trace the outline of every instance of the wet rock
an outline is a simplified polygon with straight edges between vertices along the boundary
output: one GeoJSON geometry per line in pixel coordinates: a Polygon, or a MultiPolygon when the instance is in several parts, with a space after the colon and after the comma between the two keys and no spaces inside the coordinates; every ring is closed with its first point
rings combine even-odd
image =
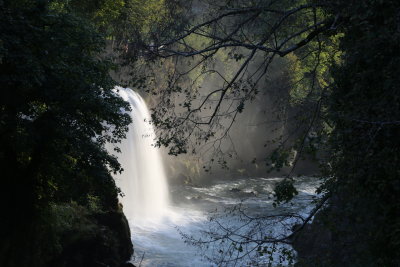
{"type": "Polygon", "coordinates": [[[190,198],[192,200],[201,200],[202,198],[202,196],[198,195],[196,195],[190,198]]]}

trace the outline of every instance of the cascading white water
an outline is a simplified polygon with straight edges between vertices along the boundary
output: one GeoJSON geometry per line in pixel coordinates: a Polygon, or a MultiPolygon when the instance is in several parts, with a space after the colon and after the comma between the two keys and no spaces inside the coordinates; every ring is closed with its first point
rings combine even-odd
{"type": "MultiPolygon", "coordinates": [[[[120,200],[123,205],[124,212],[130,223],[130,227],[135,248],[137,262],[132,262],[137,266],[202,266],[206,267],[217,266],[208,260],[203,259],[196,248],[187,245],[182,238],[181,233],[191,237],[207,240],[207,235],[203,235],[203,231],[213,229],[217,231],[222,230],[221,225],[236,229],[238,236],[250,230],[244,223],[242,217],[238,218],[236,214],[220,213],[226,208],[239,203],[249,212],[256,214],[275,213],[270,196],[274,182],[278,178],[261,178],[225,181],[207,187],[171,186],[174,199],[170,208],[167,183],[159,150],[152,146],[155,136],[153,127],[149,124],[150,118],[149,110],[140,95],[130,89],[117,87],[115,91],[125,100],[130,103],[132,110],[131,114],[132,120],[127,136],[119,146],[123,152],[116,155],[124,169],[123,173],[115,176],[115,181],[125,195],[120,200]],[[209,211],[213,211],[213,216],[220,216],[215,220],[209,220],[207,216],[209,211]],[[239,192],[233,191],[232,188],[239,188],[239,192]],[[253,193],[257,191],[257,198],[253,193]]],[[[310,190],[307,182],[304,190],[299,186],[300,197],[296,200],[297,205],[289,210],[296,212],[304,212],[312,198],[313,190],[318,186],[312,185],[310,190]]],[[[258,253],[250,247],[249,261],[246,256],[239,260],[238,265],[248,266],[253,259],[259,260],[262,264],[270,261],[269,258],[257,257],[258,253]]],[[[264,232],[273,231],[279,233],[285,231],[283,222],[279,220],[277,228],[270,222],[264,232]]],[[[202,251],[209,258],[220,258],[211,245],[210,248],[202,251]]],[[[277,253],[272,254],[274,263],[282,260],[277,253]]],[[[220,244],[218,251],[225,250],[229,244],[220,244]]],[[[282,211],[287,212],[287,207],[283,207],[282,211]]],[[[113,148],[109,145],[110,153],[113,148]]]]}
{"type": "Polygon", "coordinates": [[[123,140],[120,146],[122,153],[117,155],[124,171],[114,177],[117,185],[121,190],[124,195],[120,200],[123,206],[123,210],[129,221],[134,222],[145,222],[151,220],[157,220],[163,217],[167,213],[169,202],[168,191],[165,172],[159,150],[153,146],[155,135],[154,129],[150,123],[150,113],[143,99],[139,94],[128,88],[116,87],[117,93],[126,101],[130,103],[132,109],[131,114],[132,121],[127,134],[127,138],[123,140]]]}

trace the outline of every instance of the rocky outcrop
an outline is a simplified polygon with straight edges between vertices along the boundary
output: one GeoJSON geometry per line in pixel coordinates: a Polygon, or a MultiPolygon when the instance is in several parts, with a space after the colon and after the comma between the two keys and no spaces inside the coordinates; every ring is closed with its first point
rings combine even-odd
{"type": "MultiPolygon", "coordinates": [[[[368,250],[367,245],[368,237],[358,234],[363,224],[355,224],[351,217],[343,216],[343,210],[346,205],[336,196],[330,198],[329,206],[318,212],[315,216],[313,221],[295,234],[292,241],[292,246],[297,252],[297,261],[296,266],[300,267],[307,266],[321,266],[325,267],[334,266],[347,266],[351,267],[356,266],[375,266],[366,264],[364,260],[370,257],[364,253],[368,250]]],[[[295,225],[293,230],[297,230],[295,225]]]]}
{"type": "MultiPolygon", "coordinates": [[[[321,214],[317,214],[312,223],[305,225],[303,229],[296,234],[293,238],[292,243],[293,248],[297,251],[297,261],[296,266],[300,267],[307,266],[331,266],[332,250],[332,234],[321,218],[321,214]]],[[[297,230],[295,229],[299,226],[295,226],[293,230],[297,230]]]]}
{"type": "Polygon", "coordinates": [[[130,260],[133,250],[128,222],[123,213],[118,211],[85,214],[77,219],[82,220],[78,223],[74,222],[70,222],[68,226],[60,233],[61,237],[59,242],[62,247],[61,253],[50,262],[47,266],[73,267],[95,267],[108,266],[112,267],[129,266],[125,263],[130,260]]]}

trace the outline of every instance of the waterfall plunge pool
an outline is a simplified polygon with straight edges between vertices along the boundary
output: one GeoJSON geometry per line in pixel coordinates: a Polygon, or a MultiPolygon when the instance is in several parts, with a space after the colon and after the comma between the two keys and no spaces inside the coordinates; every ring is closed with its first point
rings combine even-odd
{"type": "MultiPolygon", "coordinates": [[[[220,249],[217,244],[212,245],[207,249],[201,248],[186,243],[181,233],[197,238],[208,239],[201,231],[208,231],[215,228],[215,223],[209,220],[210,216],[217,217],[220,223],[233,229],[241,227],[243,223],[239,221],[237,216],[226,212],[234,207],[240,206],[245,209],[247,214],[262,216],[280,213],[297,213],[306,218],[312,207],[311,203],[315,196],[315,190],[319,183],[317,179],[313,178],[302,177],[296,179],[295,185],[300,193],[293,199],[292,203],[284,204],[274,208],[272,204],[273,200],[272,193],[273,185],[281,178],[257,178],[241,179],[230,181],[218,181],[213,185],[205,187],[183,186],[176,186],[170,187],[171,202],[165,214],[157,220],[131,220],[130,224],[135,253],[132,263],[143,266],[177,267],[196,266],[258,266],[249,258],[245,258],[240,261],[224,264],[216,264],[203,256],[208,257],[216,261],[221,258],[220,249]]],[[[293,222],[289,218],[286,229],[279,224],[265,225],[265,231],[273,231],[274,235],[285,234],[290,229],[293,222]]],[[[260,266],[266,266],[268,260],[254,255],[260,266]]],[[[279,253],[274,253],[274,263],[279,263],[279,253]]],[[[248,231],[242,227],[242,231],[248,231]]],[[[288,264],[284,260],[283,265],[288,264]]]]}
{"type": "MultiPolygon", "coordinates": [[[[128,88],[115,87],[115,92],[130,103],[132,123],[125,139],[120,144],[122,154],[116,155],[124,169],[123,173],[114,176],[117,186],[121,188],[123,195],[120,199],[125,214],[129,222],[135,251],[132,261],[136,266],[182,267],[191,266],[199,267],[206,266],[265,266],[269,262],[287,264],[287,261],[280,259],[279,253],[273,252],[270,257],[260,254],[253,245],[242,247],[232,251],[239,254],[231,255],[232,242],[238,241],[234,237],[228,242],[207,243],[211,238],[228,233],[234,233],[238,236],[250,236],[254,239],[262,239],[267,235],[277,237],[286,234],[295,222],[294,218],[273,220],[256,220],[250,223],[243,219],[283,213],[295,213],[305,217],[310,211],[318,180],[313,178],[298,178],[296,183],[299,193],[290,204],[281,205],[274,209],[272,195],[273,185],[282,178],[251,178],[216,182],[209,187],[175,186],[168,188],[167,181],[159,150],[152,145],[155,135],[154,130],[150,123],[150,113],[144,101],[139,94],[128,88]],[[202,241],[201,246],[193,246],[187,242],[191,238],[202,241]],[[245,256],[238,258],[244,251],[245,256]],[[228,262],[220,262],[221,258],[228,262]],[[241,214],[243,208],[246,213],[241,214]],[[206,233],[213,232],[212,236],[206,233]]],[[[291,249],[287,246],[279,245],[281,249],[291,249]]],[[[112,154],[113,146],[108,148],[112,154]]]]}

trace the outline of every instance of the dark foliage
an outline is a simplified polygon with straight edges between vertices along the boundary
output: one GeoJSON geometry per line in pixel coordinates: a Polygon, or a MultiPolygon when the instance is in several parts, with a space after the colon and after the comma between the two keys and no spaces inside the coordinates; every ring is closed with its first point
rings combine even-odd
{"type": "Polygon", "coordinates": [[[329,215],[336,223],[332,230],[339,236],[336,243],[341,243],[349,257],[337,257],[337,264],[345,264],[353,266],[397,266],[400,261],[398,251],[400,251],[400,207],[398,199],[400,192],[400,175],[399,171],[400,161],[400,96],[399,92],[400,72],[400,30],[399,25],[400,5],[399,1],[343,1],[342,15],[348,17],[349,21],[343,29],[344,35],[341,41],[341,48],[344,52],[343,64],[335,67],[334,76],[335,80],[333,93],[330,100],[330,117],[336,126],[330,141],[333,149],[332,170],[334,182],[329,181],[327,187],[337,197],[332,203],[333,207],[329,215]]]}
{"type": "Polygon", "coordinates": [[[0,223],[0,266],[23,266],[30,262],[29,266],[40,265],[43,259],[33,257],[36,251],[53,244],[41,244],[35,247],[32,240],[45,232],[36,232],[36,226],[51,203],[69,203],[73,201],[83,206],[88,206],[90,199],[96,198],[102,210],[118,210],[117,191],[111,172],[121,171],[118,161],[105,150],[105,142],[115,143],[123,137],[130,121],[128,115],[121,114],[121,109],[129,109],[129,105],[113,93],[114,82],[108,74],[112,66],[108,61],[99,57],[105,45],[104,40],[91,26],[89,22],[68,13],[61,13],[49,8],[48,1],[0,1],[0,158],[1,180],[3,191],[0,200],[2,219],[0,223]],[[14,244],[23,242],[27,243],[18,247],[14,244]]]}

